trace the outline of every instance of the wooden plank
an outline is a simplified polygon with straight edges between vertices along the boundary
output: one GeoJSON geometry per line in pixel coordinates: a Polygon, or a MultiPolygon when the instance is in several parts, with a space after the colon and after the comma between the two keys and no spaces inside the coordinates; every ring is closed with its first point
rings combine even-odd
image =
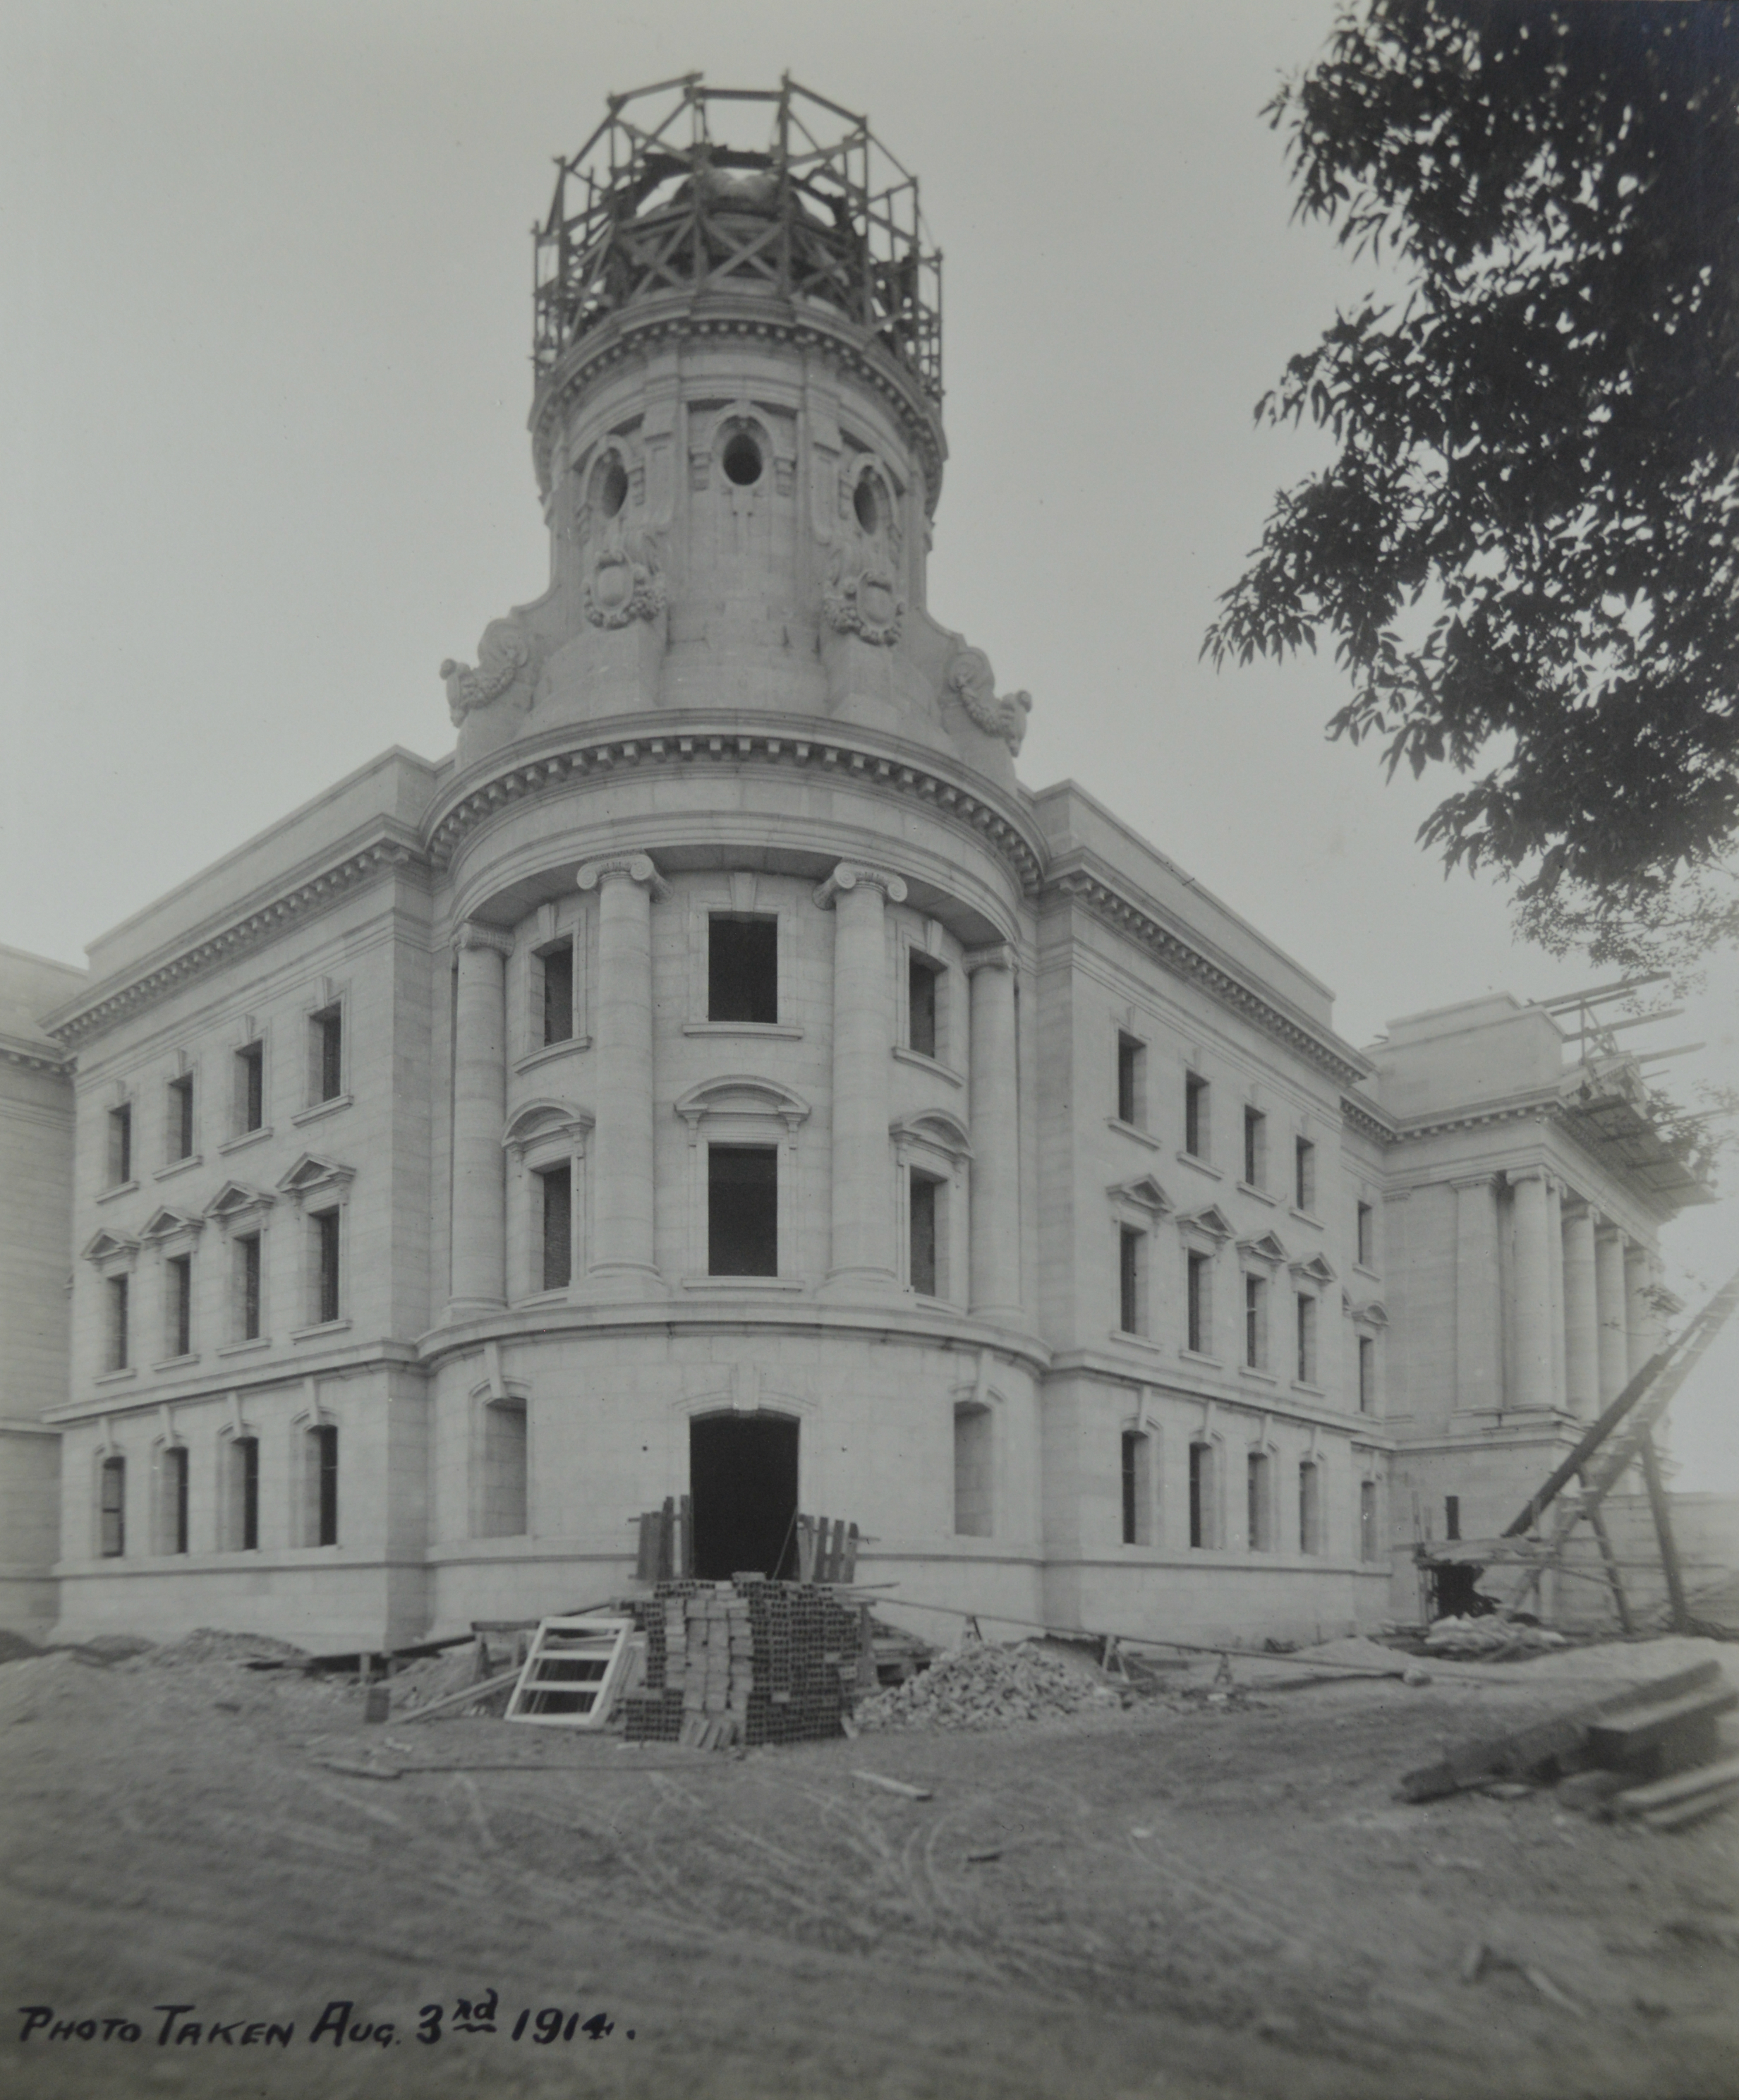
{"type": "Polygon", "coordinates": [[[933,1798],[932,1789],[915,1786],[882,1775],[863,1770],[854,1770],[852,1776],[859,1780],[913,1801],[926,1801],[933,1798]]]}
{"type": "Polygon", "coordinates": [[[1588,1505],[1587,1511],[1608,1580],[1622,1631],[1629,1635],[1636,1630],[1618,1560],[1600,1504],[1596,1502],[1588,1505]]]}
{"type": "Polygon", "coordinates": [[[1645,1813],[1643,1820],[1647,1827],[1659,1830],[1675,1830],[1723,1809],[1739,1798],[1739,1781],[1719,1789],[1709,1790],[1681,1803],[1645,1813]]]}
{"type": "Polygon", "coordinates": [[[425,1720],[439,1713],[475,1701],[517,1682],[521,1672],[517,1668],[472,1685],[416,1710],[394,1714],[394,1721],[407,1723],[425,1720]]]}
{"type": "Polygon", "coordinates": [[[1627,1815],[1666,1807],[1710,1789],[1739,1781],[1739,1756],[1642,1786],[1630,1788],[1612,1795],[1606,1804],[1609,1812],[1615,1815],[1627,1815]]]}
{"type": "Polygon", "coordinates": [[[1643,1471],[1665,1574],[1670,1606],[1670,1623],[1673,1630],[1683,1634],[1691,1631],[1691,1621],[1681,1568],[1671,1527],[1669,1503],[1660,1469],[1658,1454],[1652,1432],[1643,1437],[1640,1453],[1643,1471]]]}
{"type": "Polygon", "coordinates": [[[1719,1663],[1710,1660],[1573,1710],[1517,1732],[1479,1740],[1451,1751],[1442,1762],[1403,1775],[1399,1785],[1404,1798],[1411,1801],[1429,1799],[1477,1785],[1486,1780],[1517,1777],[1547,1765],[1585,1757],[1587,1727],[1601,1717],[1684,1696],[1712,1683],[1719,1675],[1719,1663]]]}
{"type": "Polygon", "coordinates": [[[1718,1684],[1620,1714],[1590,1722],[1587,1732],[1589,1749],[1600,1762],[1627,1761],[1658,1745],[1668,1736],[1692,1722],[1708,1718],[1739,1706],[1739,1690],[1718,1684]]]}

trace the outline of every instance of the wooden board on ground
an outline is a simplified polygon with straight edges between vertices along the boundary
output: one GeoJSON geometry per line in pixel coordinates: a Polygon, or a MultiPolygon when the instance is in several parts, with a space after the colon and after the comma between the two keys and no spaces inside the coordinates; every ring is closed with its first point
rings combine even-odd
{"type": "Polygon", "coordinates": [[[1452,1750],[1440,1762],[1404,1774],[1399,1784],[1403,1798],[1412,1802],[1429,1799],[1494,1780],[1520,1779],[1542,1774],[1554,1777],[1587,1762],[1587,1730],[1604,1717],[1673,1700],[1706,1688],[1719,1678],[1719,1664],[1708,1660],[1654,1681],[1631,1688],[1519,1731],[1480,1740],[1452,1750]]]}

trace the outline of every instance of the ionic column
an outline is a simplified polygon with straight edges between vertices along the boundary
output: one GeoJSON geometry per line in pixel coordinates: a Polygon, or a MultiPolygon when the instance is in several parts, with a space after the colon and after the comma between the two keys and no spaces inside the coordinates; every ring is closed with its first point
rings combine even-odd
{"type": "Polygon", "coordinates": [[[843,862],[814,893],[817,906],[835,911],[832,1071],[831,1243],[828,1286],[842,1290],[893,1287],[896,1279],[894,1220],[890,1181],[890,1085],[892,1030],[885,924],[886,903],[904,902],[907,888],[898,875],[843,862]]]}
{"type": "Polygon", "coordinates": [[[1552,1387],[1551,1405],[1561,1411],[1566,1405],[1566,1372],[1562,1189],[1556,1176],[1547,1177],[1548,1280],[1551,1286],[1552,1387]]]}
{"type": "Polygon", "coordinates": [[[1486,1174],[1455,1180],[1455,1388],[1451,1402],[1455,1410],[1499,1410],[1503,1404],[1499,1239],[1496,1180],[1486,1174]]]}
{"type": "Polygon", "coordinates": [[[450,1318],[505,1305],[505,1165],[501,1142],[506,1104],[504,970],[514,944],[511,933],[491,927],[467,922],[455,937],[457,971],[454,1047],[452,1185],[450,1318]]]}
{"type": "Polygon", "coordinates": [[[1624,1236],[1618,1228],[1609,1224],[1598,1228],[1596,1233],[1596,1301],[1599,1325],[1598,1368],[1599,1401],[1603,1408],[1618,1396],[1630,1377],[1624,1236]]]}
{"type": "Polygon", "coordinates": [[[614,1295],[626,1287],[649,1288],[658,1282],[654,1246],[651,904],[670,892],[649,858],[643,854],[623,854],[588,864],[577,875],[579,889],[599,892],[598,983],[596,1004],[592,1259],[588,1276],[609,1284],[614,1295]]]}
{"type": "Polygon", "coordinates": [[[1004,945],[971,952],[963,959],[971,987],[970,1098],[971,1132],[970,1276],[971,1309],[975,1315],[1008,1317],[1018,1312],[1020,1296],[1019,1133],[1015,1035],[1015,958],[1012,949],[1004,945]]]}
{"type": "Polygon", "coordinates": [[[1596,1231],[1592,1211],[1585,1203],[1565,1209],[1561,1228],[1564,1283],[1566,1404],[1570,1413],[1590,1419],[1597,1412],[1599,1401],[1600,1330],[1598,1310],[1596,1231]]]}
{"type": "Polygon", "coordinates": [[[1514,1295],[1516,1389],[1511,1401],[1517,1409],[1546,1409],[1552,1405],[1552,1305],[1547,1177],[1542,1169],[1509,1176],[1512,1190],[1515,1258],[1514,1295]]]}
{"type": "Polygon", "coordinates": [[[1660,1347],[1664,1321],[1651,1294],[1657,1281],[1655,1257],[1647,1247],[1633,1244],[1627,1246],[1625,1256],[1628,1375],[1633,1376],[1660,1347]]]}

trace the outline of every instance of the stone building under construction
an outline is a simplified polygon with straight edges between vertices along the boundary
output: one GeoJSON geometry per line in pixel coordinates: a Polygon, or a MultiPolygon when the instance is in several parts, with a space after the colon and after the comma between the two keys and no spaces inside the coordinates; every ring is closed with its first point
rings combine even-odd
{"type": "Polygon", "coordinates": [[[852,1517],[865,1536],[858,1572],[934,1635],[919,1606],[1195,1639],[1334,1631],[1389,1613],[1393,1559],[1422,1537],[1497,1529],[1653,1346],[1661,1223],[1708,1190],[1649,1122],[1635,1061],[1501,996],[1409,1018],[1366,1051],[1336,1036],[1326,988],[1072,783],[1032,791],[1015,774],[1030,702],[928,609],[925,560],[943,477],[940,279],[909,179],[853,117],[793,86],[725,99],[696,79],[623,98],[561,174],[537,245],[532,452],[552,541],[550,588],[486,628],[473,664],[442,666],[457,749],[436,763],[394,749],[95,942],[87,977],[0,955],[0,1138],[11,1163],[0,1491],[10,1617],[64,1632],[240,1626],[332,1650],[390,1645],[610,1595],[631,1574],[638,1512],[688,1493],[700,1574],[780,1567],[798,1510],[852,1517]]]}

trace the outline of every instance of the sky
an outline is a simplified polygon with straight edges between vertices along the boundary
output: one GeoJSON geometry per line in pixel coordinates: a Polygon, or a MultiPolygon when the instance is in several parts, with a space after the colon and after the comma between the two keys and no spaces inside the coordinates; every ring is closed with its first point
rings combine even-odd
{"type": "MultiPolygon", "coordinates": [[[[1327,40],[1332,0],[887,0],[852,9],[766,0],[8,0],[0,12],[0,942],[77,964],[91,938],[391,744],[438,757],[451,744],[439,662],[472,657],[486,622],[543,589],[548,558],[529,459],[531,226],[548,205],[554,158],[591,133],[606,94],[699,68],[713,84],[773,86],[781,73],[859,112],[921,183],[930,234],[944,251],[947,465],[929,575],[930,608],[1034,699],[1020,774],[1034,788],[1072,777],[1336,990],[1341,1032],[1367,1043],[1393,1017],[1498,990],[1544,998],[1600,980],[1587,965],[1514,944],[1502,889],[1442,870],[1414,835],[1451,779],[1385,781],[1375,754],[1325,739],[1344,685],[1323,660],[1215,672],[1198,660],[1202,633],[1258,536],[1274,495],[1324,456],[1314,436],[1257,429],[1252,409],[1286,362],[1371,284],[1322,227],[1292,223],[1283,146],[1261,109],[1327,40]]],[[[1680,1483],[1739,1492],[1739,1332],[1726,1337],[1675,1410],[1680,1483]]],[[[1726,958],[1684,1018],[1635,1033],[1633,1043],[1707,1045],[1661,1074],[1723,1079],[1739,1067],[1739,970],[1726,958]]],[[[1674,1282],[1693,1306],[1739,1264],[1739,1203],[1726,1202],[1671,1229],[1674,1282]]]]}

